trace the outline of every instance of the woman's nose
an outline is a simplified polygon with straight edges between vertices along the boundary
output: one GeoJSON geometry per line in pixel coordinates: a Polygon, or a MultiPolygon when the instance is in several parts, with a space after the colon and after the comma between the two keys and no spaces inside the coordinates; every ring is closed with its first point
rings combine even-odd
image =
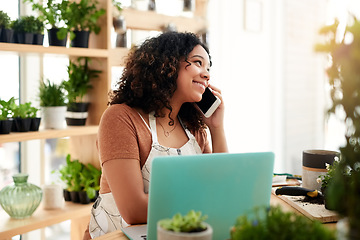
{"type": "Polygon", "coordinates": [[[210,73],[208,71],[204,70],[201,74],[201,77],[206,80],[209,81],[210,79],[210,73]]]}

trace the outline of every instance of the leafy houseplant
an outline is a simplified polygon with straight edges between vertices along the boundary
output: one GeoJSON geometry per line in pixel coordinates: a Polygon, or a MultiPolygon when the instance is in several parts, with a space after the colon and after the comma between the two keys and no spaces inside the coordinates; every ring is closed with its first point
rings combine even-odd
{"type": "Polygon", "coordinates": [[[182,239],[181,236],[185,239],[212,239],[212,228],[209,224],[205,223],[207,216],[205,215],[203,216],[201,212],[195,212],[194,210],[190,210],[186,215],[182,215],[179,213],[175,214],[171,219],[163,219],[158,222],[157,231],[157,240],[163,240],[182,239]]]}
{"type": "Polygon", "coordinates": [[[69,79],[64,82],[64,88],[67,92],[68,103],[67,122],[68,125],[85,125],[89,103],[84,101],[84,97],[92,87],[91,80],[97,78],[101,72],[101,71],[89,68],[90,60],[88,57],[80,57],[75,60],[69,61],[69,65],[67,69],[69,79]],[[75,112],[75,114],[72,113],[75,112]]]}
{"type": "Polygon", "coordinates": [[[324,240],[336,240],[335,231],[331,230],[323,225],[320,221],[314,220],[316,221],[311,220],[304,216],[293,212],[285,212],[278,206],[271,206],[269,209],[261,208],[254,210],[254,216],[241,216],[237,219],[235,224],[230,231],[231,240],[246,240],[250,239],[263,240],[275,240],[282,239],[303,240],[308,239],[317,240],[315,239],[324,240]]]}
{"type": "Polygon", "coordinates": [[[13,97],[8,100],[9,101],[1,100],[0,98],[0,134],[9,134],[11,130],[13,122],[13,121],[10,117],[12,114],[12,110],[16,105],[15,100],[17,100],[13,97]]]}
{"type": "Polygon", "coordinates": [[[6,12],[0,10],[0,42],[6,42],[10,43],[12,40],[14,30],[11,28],[11,22],[10,18],[6,12]]]}
{"type": "Polygon", "coordinates": [[[47,26],[49,34],[49,46],[65,46],[66,44],[68,31],[64,20],[66,17],[69,2],[66,0],[59,2],[54,1],[56,0],[48,0],[45,6],[39,1],[35,2],[35,0],[23,0],[24,3],[28,2],[32,4],[32,9],[39,11],[39,20],[43,22],[47,26]]]}
{"type": "Polygon", "coordinates": [[[340,148],[340,160],[333,177],[327,188],[327,201],[330,207],[346,218],[349,224],[349,239],[360,239],[360,209],[359,205],[360,199],[360,99],[360,71],[358,66],[360,65],[360,21],[353,16],[350,23],[348,23],[344,33],[338,32],[339,21],[335,20],[334,24],[320,28],[320,34],[327,37],[327,42],[316,44],[316,51],[327,53],[331,56],[331,64],[327,70],[331,91],[332,106],[329,110],[329,113],[334,114],[341,112],[345,112],[344,122],[346,127],[345,136],[346,141],[345,145],[340,148]],[[337,36],[343,36],[342,40],[338,40],[337,36]]]}
{"type": "Polygon", "coordinates": [[[42,107],[43,118],[45,126],[45,129],[53,128],[56,129],[62,129],[64,126],[65,117],[66,109],[66,96],[64,91],[63,82],[59,84],[51,83],[49,79],[45,82],[41,81],[39,89],[40,106],[42,107]]]}
{"type": "Polygon", "coordinates": [[[100,188],[100,182],[101,170],[98,169],[91,164],[90,163],[86,165],[76,159],[72,159],[69,153],[66,158],[66,165],[62,166],[59,170],[60,175],[60,179],[67,185],[65,190],[70,192],[71,196],[70,198],[65,198],[65,200],[75,202],[88,203],[95,198],[100,188]],[[85,195],[81,195],[82,192],[85,195]]]}
{"type": "Polygon", "coordinates": [[[74,1],[69,4],[68,8],[67,23],[68,29],[70,33],[70,38],[72,41],[71,46],[76,47],[83,47],[88,48],[88,43],[89,35],[92,31],[96,34],[100,33],[101,28],[98,23],[98,19],[107,12],[102,8],[98,9],[98,4],[99,4],[97,0],[81,0],[79,1],[74,1]],[[80,39],[81,34],[84,34],[84,40],[80,39]]]}

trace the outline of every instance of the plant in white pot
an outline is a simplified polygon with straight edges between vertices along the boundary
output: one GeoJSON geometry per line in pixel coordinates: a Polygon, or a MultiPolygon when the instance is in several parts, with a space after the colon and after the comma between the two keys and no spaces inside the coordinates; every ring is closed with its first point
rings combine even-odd
{"type": "Polygon", "coordinates": [[[202,214],[200,211],[196,212],[194,210],[190,210],[186,215],[182,215],[179,213],[175,214],[171,219],[163,219],[158,222],[157,227],[157,240],[180,240],[184,239],[191,240],[212,240],[213,230],[211,226],[205,222],[207,216],[202,214]]]}
{"type": "Polygon", "coordinates": [[[39,92],[40,104],[42,112],[42,117],[45,129],[63,129],[65,126],[66,101],[66,97],[63,86],[63,82],[59,84],[53,83],[52,84],[48,78],[46,82],[40,82],[39,92]]]}
{"type": "Polygon", "coordinates": [[[80,57],[75,60],[70,60],[69,65],[67,69],[69,79],[63,83],[65,89],[67,93],[68,102],[66,115],[66,119],[67,125],[85,125],[88,114],[89,101],[86,101],[85,98],[88,92],[92,87],[91,80],[99,77],[100,70],[97,70],[90,68],[90,59],[87,57],[80,57]]]}

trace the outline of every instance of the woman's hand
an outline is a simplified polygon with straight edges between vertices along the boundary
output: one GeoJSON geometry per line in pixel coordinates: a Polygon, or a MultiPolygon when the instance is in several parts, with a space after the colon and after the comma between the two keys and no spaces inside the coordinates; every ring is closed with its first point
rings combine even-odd
{"type": "Polygon", "coordinates": [[[214,128],[223,128],[224,114],[225,107],[223,99],[221,94],[221,90],[218,88],[210,84],[209,85],[210,89],[212,89],[212,93],[216,96],[221,100],[221,104],[219,106],[212,115],[208,118],[205,118],[204,116],[204,121],[209,128],[210,130],[214,128]]]}
{"type": "Polygon", "coordinates": [[[213,86],[209,84],[209,86],[212,90],[212,93],[216,96],[221,100],[221,104],[219,106],[212,115],[208,118],[204,118],[204,121],[209,128],[211,136],[212,144],[212,153],[228,152],[228,150],[226,138],[224,128],[224,113],[225,107],[223,99],[221,93],[220,89],[213,86]]]}

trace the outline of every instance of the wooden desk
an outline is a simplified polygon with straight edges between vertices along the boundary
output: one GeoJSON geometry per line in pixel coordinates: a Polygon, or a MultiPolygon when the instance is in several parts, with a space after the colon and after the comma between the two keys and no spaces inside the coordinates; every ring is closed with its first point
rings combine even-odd
{"type": "MultiPolygon", "coordinates": [[[[271,196],[270,204],[274,206],[280,205],[283,210],[286,211],[292,211],[297,213],[299,214],[303,214],[297,210],[281,199],[274,195],[272,193],[271,196]]],[[[124,233],[121,232],[121,230],[118,230],[100,237],[96,238],[98,240],[129,240],[124,233]]],[[[336,223],[325,223],[326,226],[332,229],[335,229],[336,225],[336,223]]]]}

